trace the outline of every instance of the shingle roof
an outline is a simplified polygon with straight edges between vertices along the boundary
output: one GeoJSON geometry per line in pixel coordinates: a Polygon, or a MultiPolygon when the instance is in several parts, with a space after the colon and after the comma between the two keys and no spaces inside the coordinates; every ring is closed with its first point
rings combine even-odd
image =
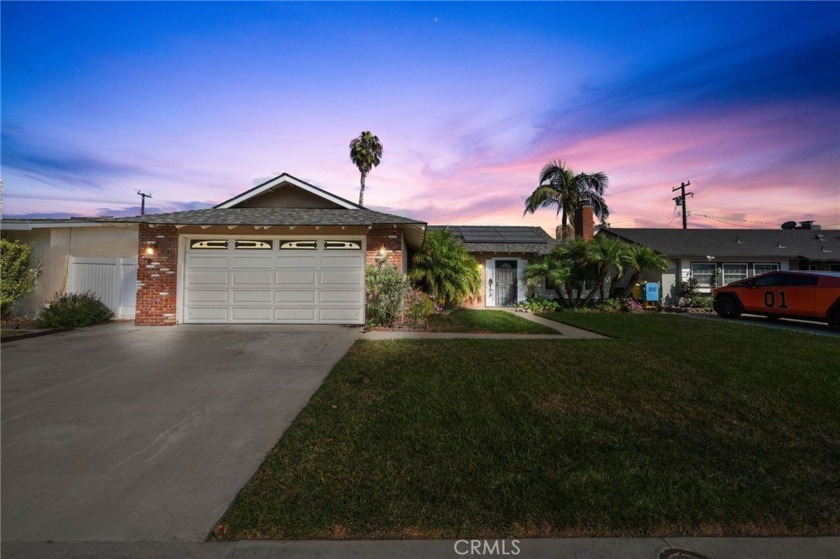
{"type": "Polygon", "coordinates": [[[540,227],[528,226],[485,226],[431,225],[428,229],[448,229],[455,236],[461,240],[469,253],[491,253],[495,252],[547,254],[553,249],[557,242],[540,227]],[[471,242],[471,238],[476,240],[471,242]]]}
{"type": "Polygon", "coordinates": [[[711,255],[718,257],[764,257],[805,258],[811,260],[840,260],[840,230],[812,230],[798,229],[792,230],[772,229],[768,230],[748,229],[658,229],[604,228],[598,234],[611,234],[637,244],[648,246],[661,253],[668,256],[711,255]]]}
{"type": "Polygon", "coordinates": [[[117,219],[113,221],[154,224],[189,225],[301,225],[351,225],[402,224],[426,224],[420,221],[399,216],[363,209],[287,208],[212,208],[168,213],[153,214],[117,219]]]}

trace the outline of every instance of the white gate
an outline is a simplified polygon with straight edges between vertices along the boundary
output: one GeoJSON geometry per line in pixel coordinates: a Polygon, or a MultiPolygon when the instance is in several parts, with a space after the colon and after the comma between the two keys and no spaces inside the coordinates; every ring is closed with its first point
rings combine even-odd
{"type": "Polygon", "coordinates": [[[68,266],[68,274],[67,293],[74,293],[93,292],[114,312],[117,319],[132,319],[135,315],[137,259],[111,258],[83,258],[70,256],[68,266]]]}

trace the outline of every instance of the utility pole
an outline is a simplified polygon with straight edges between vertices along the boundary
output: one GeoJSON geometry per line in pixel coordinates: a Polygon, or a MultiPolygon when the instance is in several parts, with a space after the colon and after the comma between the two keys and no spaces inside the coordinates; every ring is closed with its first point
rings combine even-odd
{"type": "Polygon", "coordinates": [[[681,206],[682,208],[681,215],[682,213],[682,228],[687,230],[687,217],[688,213],[686,205],[686,196],[693,196],[695,194],[691,192],[686,193],[685,190],[691,183],[688,181],[672,189],[672,192],[681,191],[680,195],[673,198],[677,206],[681,206]]]}
{"type": "Polygon", "coordinates": [[[142,197],[141,198],[141,215],[144,215],[145,211],[145,199],[148,198],[152,198],[152,196],[153,195],[144,193],[139,190],[137,190],[137,194],[142,197]]]}

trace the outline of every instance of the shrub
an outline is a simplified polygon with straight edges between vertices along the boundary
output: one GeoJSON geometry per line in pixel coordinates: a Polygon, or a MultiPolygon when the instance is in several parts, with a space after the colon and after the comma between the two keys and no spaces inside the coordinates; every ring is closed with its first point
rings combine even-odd
{"type": "Polygon", "coordinates": [[[38,273],[31,265],[31,259],[32,247],[16,240],[12,241],[5,239],[0,239],[0,315],[4,320],[10,316],[13,303],[33,290],[38,273]]]}
{"type": "Polygon", "coordinates": [[[713,298],[710,296],[698,296],[693,299],[692,307],[708,309],[712,308],[713,304],[713,298]]]}
{"type": "Polygon", "coordinates": [[[518,303],[516,308],[534,313],[559,311],[560,306],[559,301],[542,297],[533,296],[527,298],[526,302],[518,303]]]}
{"type": "Polygon", "coordinates": [[[700,296],[698,286],[699,288],[699,283],[697,279],[693,277],[680,283],[679,290],[680,306],[692,306],[696,298],[700,296]]]}
{"type": "Polygon", "coordinates": [[[644,312],[644,307],[640,303],[636,301],[631,298],[626,298],[621,300],[621,309],[623,312],[636,313],[640,313],[644,312]]]}
{"type": "Polygon", "coordinates": [[[43,328],[74,328],[106,323],[113,318],[113,313],[93,292],[86,292],[61,295],[57,294],[39,314],[37,320],[39,326],[43,328]]]}
{"type": "Polygon", "coordinates": [[[437,311],[435,302],[436,301],[424,292],[414,289],[408,292],[405,303],[404,322],[417,326],[424,325],[429,316],[437,311]]]}
{"type": "Polygon", "coordinates": [[[615,313],[622,312],[624,304],[623,299],[619,298],[612,298],[601,302],[598,306],[599,310],[603,312],[610,313],[615,313]]]}
{"type": "Polygon", "coordinates": [[[383,261],[376,265],[368,265],[366,272],[366,325],[371,326],[392,326],[402,318],[404,306],[410,287],[408,278],[387,262],[383,261]]]}
{"type": "Polygon", "coordinates": [[[414,256],[411,278],[422,290],[446,306],[455,306],[466,300],[479,299],[482,284],[479,264],[475,259],[464,247],[461,241],[452,235],[448,229],[434,229],[427,232],[422,250],[414,256]]]}

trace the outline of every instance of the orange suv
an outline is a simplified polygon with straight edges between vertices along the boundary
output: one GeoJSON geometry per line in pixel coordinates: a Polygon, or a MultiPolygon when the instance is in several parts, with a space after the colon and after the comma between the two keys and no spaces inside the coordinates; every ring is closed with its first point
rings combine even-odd
{"type": "Polygon", "coordinates": [[[715,289],[713,306],[718,315],[724,318],[736,318],[743,313],[764,315],[772,319],[785,317],[826,322],[833,327],[840,327],[840,272],[804,271],[777,271],[734,282],[726,286],[715,289]]]}

